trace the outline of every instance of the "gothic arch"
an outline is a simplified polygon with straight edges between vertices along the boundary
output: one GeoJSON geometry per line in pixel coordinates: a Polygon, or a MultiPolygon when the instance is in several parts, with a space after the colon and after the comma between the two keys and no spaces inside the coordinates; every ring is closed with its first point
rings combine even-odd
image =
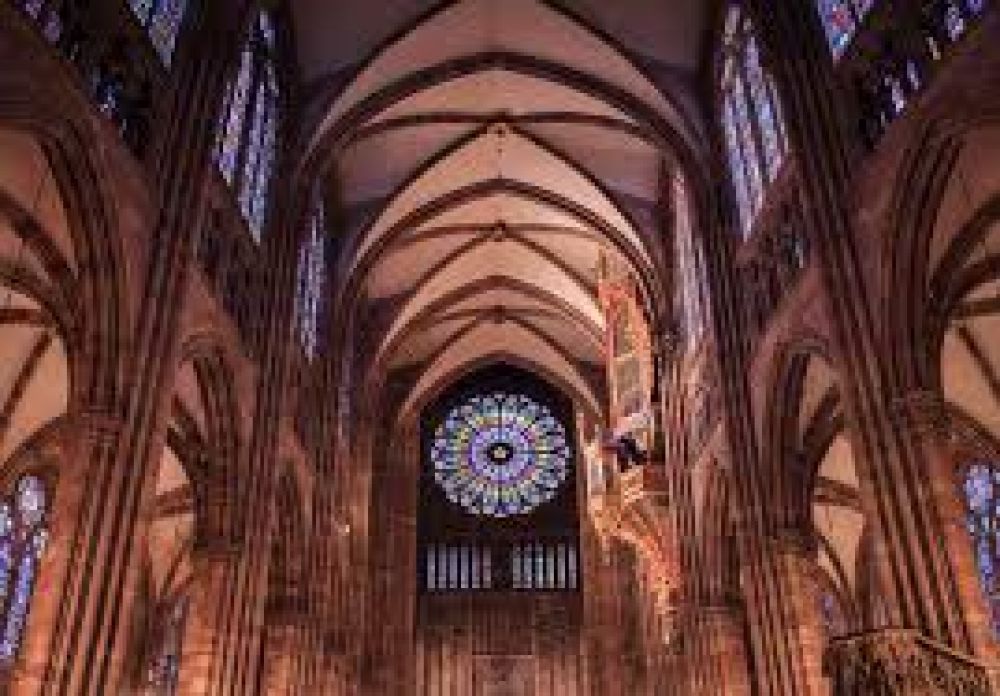
{"type": "Polygon", "coordinates": [[[189,419],[198,412],[197,425],[199,443],[203,448],[197,455],[196,468],[190,472],[194,491],[194,504],[197,514],[197,543],[235,543],[240,533],[241,524],[238,503],[240,494],[239,459],[241,448],[240,423],[234,372],[231,358],[221,339],[213,334],[196,334],[188,339],[182,350],[182,360],[178,369],[174,402],[176,411],[187,412],[189,419]],[[185,373],[193,377],[194,384],[184,380],[185,373]],[[191,393],[193,386],[197,393],[191,393]]]}
{"type": "Polygon", "coordinates": [[[64,207],[72,247],[58,255],[56,246],[27,210],[22,210],[35,249],[40,251],[61,298],[57,316],[62,319],[72,377],[71,407],[115,413],[121,393],[127,333],[130,329],[132,312],[128,304],[130,284],[120,237],[120,223],[109,181],[109,165],[89,143],[96,141],[95,123],[86,115],[90,107],[84,103],[66,104],[66,98],[53,95],[42,72],[19,61],[13,69],[0,72],[0,128],[8,128],[34,139],[42,150],[64,207]]]}
{"type": "MultiPolygon", "coordinates": [[[[761,461],[771,464],[763,482],[765,489],[775,493],[770,501],[773,514],[788,515],[784,519],[772,518],[771,523],[777,528],[797,527],[807,530],[809,516],[808,507],[812,492],[812,480],[815,472],[806,469],[806,465],[815,463],[802,461],[801,454],[804,434],[802,418],[809,388],[810,366],[821,365],[825,374],[815,387],[824,392],[817,396],[827,401],[832,393],[835,402],[839,400],[839,390],[836,385],[837,371],[829,345],[818,335],[800,332],[798,336],[793,337],[781,344],[772,362],[768,387],[764,392],[774,397],[761,415],[761,461]]],[[[811,405],[823,407],[823,401],[811,405]]]]}

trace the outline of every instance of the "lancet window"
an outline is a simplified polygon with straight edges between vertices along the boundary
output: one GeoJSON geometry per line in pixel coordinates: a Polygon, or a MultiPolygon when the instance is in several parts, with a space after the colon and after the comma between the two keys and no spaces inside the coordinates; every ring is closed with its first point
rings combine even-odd
{"type": "Polygon", "coordinates": [[[1000,637],[1000,465],[994,462],[976,462],[965,470],[963,489],[967,513],[967,527],[972,540],[980,583],[989,604],[994,632],[1000,637]]]}
{"type": "Polygon", "coordinates": [[[132,11],[145,30],[164,65],[169,66],[172,60],[175,48],[187,7],[187,0],[128,0],[132,11]]]}
{"type": "Polygon", "coordinates": [[[326,253],[327,241],[325,213],[322,201],[317,197],[299,253],[296,322],[301,344],[306,355],[312,360],[318,354],[320,342],[320,321],[323,305],[323,297],[326,278],[326,253]]]}
{"type": "Polygon", "coordinates": [[[18,480],[12,499],[0,500],[0,602],[3,610],[0,631],[0,664],[11,664],[16,657],[20,646],[34,588],[39,563],[48,542],[48,496],[45,485],[36,475],[25,475],[18,480]]]}
{"type": "Polygon", "coordinates": [[[858,28],[874,3],[874,0],[816,0],[817,7],[831,51],[835,58],[839,58],[850,44],[858,28]]]}
{"type": "Polygon", "coordinates": [[[217,128],[215,159],[220,173],[237,197],[241,212],[255,238],[259,241],[265,226],[277,151],[280,108],[280,95],[276,66],[276,41],[275,28],[269,15],[262,11],[251,27],[239,59],[238,70],[228,87],[217,128]]]}
{"type": "Polygon", "coordinates": [[[744,237],[749,235],[755,218],[762,206],[770,183],[774,181],[784,160],[787,149],[787,137],[774,81],[763,65],[758,42],[750,18],[737,8],[732,8],[727,23],[724,44],[724,56],[721,80],[721,119],[729,167],[739,215],[739,226],[744,237]]]}

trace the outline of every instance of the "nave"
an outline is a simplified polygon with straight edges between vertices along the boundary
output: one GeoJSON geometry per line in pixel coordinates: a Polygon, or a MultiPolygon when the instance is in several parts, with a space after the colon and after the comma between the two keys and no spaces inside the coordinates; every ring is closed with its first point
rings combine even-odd
{"type": "Polygon", "coordinates": [[[689,694],[695,696],[989,695],[1000,692],[1000,19],[993,0],[338,0],[0,0],[0,693],[18,696],[355,696],[556,696],[689,694]]]}

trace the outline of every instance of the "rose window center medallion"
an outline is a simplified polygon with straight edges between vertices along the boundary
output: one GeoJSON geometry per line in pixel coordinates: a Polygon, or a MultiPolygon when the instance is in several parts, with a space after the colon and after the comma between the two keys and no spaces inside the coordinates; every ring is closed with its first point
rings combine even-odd
{"type": "Polygon", "coordinates": [[[431,450],[435,480],[451,501],[473,514],[500,518],[529,513],[543,503],[554,498],[568,474],[570,455],[565,428],[546,406],[525,395],[498,392],[470,397],[450,410],[435,429],[431,450]]]}

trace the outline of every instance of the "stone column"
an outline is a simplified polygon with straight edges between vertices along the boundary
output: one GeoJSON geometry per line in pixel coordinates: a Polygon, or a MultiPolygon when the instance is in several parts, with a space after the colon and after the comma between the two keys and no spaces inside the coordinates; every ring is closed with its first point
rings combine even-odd
{"type": "Polygon", "coordinates": [[[262,669],[261,692],[262,696],[291,696],[296,693],[296,675],[298,667],[297,661],[300,655],[302,644],[302,617],[294,610],[277,610],[268,612],[267,625],[265,629],[262,669]]]}
{"type": "Polygon", "coordinates": [[[220,693],[221,668],[217,661],[226,653],[221,649],[221,643],[226,639],[225,622],[231,589],[231,583],[239,556],[236,547],[214,546],[195,548],[193,562],[194,569],[187,616],[183,639],[177,692],[178,696],[191,696],[220,693]]]}
{"type": "Polygon", "coordinates": [[[704,648],[699,657],[704,664],[690,666],[700,671],[705,678],[699,681],[701,686],[697,694],[705,696],[751,696],[750,676],[748,669],[748,647],[745,643],[744,616],[738,607],[725,605],[697,607],[694,616],[700,634],[698,643],[704,648]]]}
{"type": "Polygon", "coordinates": [[[781,627],[782,633],[776,636],[781,645],[765,646],[777,653],[777,659],[783,662],[788,674],[788,682],[796,696],[825,696],[830,693],[828,683],[823,674],[823,651],[825,647],[825,633],[820,608],[820,590],[816,579],[812,547],[801,534],[793,530],[786,530],[765,542],[765,549],[772,567],[774,584],[771,589],[771,609],[777,614],[775,623],[781,627]]]}
{"type": "Polygon", "coordinates": [[[239,20],[238,3],[208,3],[195,24],[197,53],[178,56],[148,162],[154,209],[148,219],[155,243],[138,308],[138,322],[122,361],[126,374],[115,412],[122,414],[122,426],[110,444],[104,439],[78,460],[89,462],[87,470],[71,477],[66,500],[56,502],[76,528],[57,533],[54,555],[41,570],[59,606],[43,600],[29,638],[28,679],[17,684],[17,693],[56,696],[120,693],[130,618],[139,570],[140,550],[144,535],[140,517],[155,478],[169,412],[170,396],[182,338],[178,329],[189,268],[203,220],[205,181],[210,172],[214,130],[228,66],[239,56],[231,40],[239,20]],[[51,635],[35,636],[36,627],[51,635]]]}
{"type": "Polygon", "coordinates": [[[78,517],[88,497],[87,479],[91,472],[91,462],[103,460],[115,448],[121,427],[118,419],[97,413],[70,414],[51,441],[41,445],[39,454],[43,461],[52,461],[59,469],[54,491],[50,492],[49,540],[38,566],[36,583],[22,640],[20,653],[11,678],[10,691],[12,695],[45,693],[46,670],[55,639],[54,627],[60,626],[60,609],[65,595],[71,590],[67,586],[69,570],[74,561],[73,554],[74,540],[79,531],[78,517]]]}

